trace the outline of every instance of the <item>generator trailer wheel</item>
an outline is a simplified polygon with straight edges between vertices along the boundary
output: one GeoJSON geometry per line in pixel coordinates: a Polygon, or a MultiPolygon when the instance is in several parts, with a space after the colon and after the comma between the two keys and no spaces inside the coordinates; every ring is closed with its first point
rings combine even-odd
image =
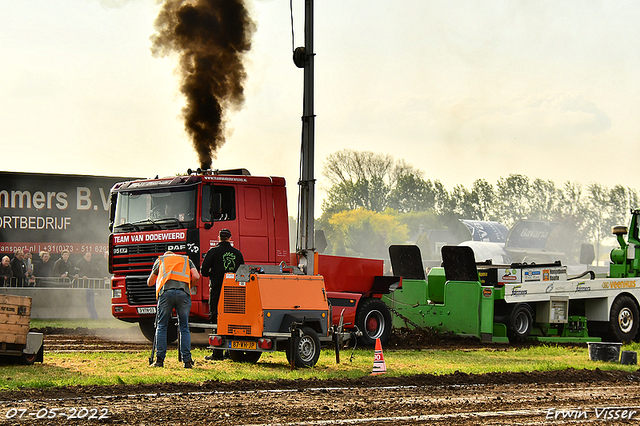
{"type": "Polygon", "coordinates": [[[292,356],[294,361],[294,365],[299,368],[309,368],[314,366],[318,361],[320,354],[320,341],[316,332],[311,327],[301,327],[302,335],[293,337],[293,341],[287,342],[286,349],[286,354],[287,360],[291,363],[292,356]],[[293,354],[291,352],[293,346],[293,354]]]}

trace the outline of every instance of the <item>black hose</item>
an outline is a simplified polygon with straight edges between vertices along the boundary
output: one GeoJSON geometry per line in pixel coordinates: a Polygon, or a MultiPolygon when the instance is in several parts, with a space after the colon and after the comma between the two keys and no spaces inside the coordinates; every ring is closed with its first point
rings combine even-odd
{"type": "Polygon", "coordinates": [[[581,278],[588,274],[590,274],[590,279],[593,280],[595,279],[595,274],[593,271],[589,270],[588,270],[583,273],[577,276],[568,278],[568,280],[573,280],[581,278]]]}

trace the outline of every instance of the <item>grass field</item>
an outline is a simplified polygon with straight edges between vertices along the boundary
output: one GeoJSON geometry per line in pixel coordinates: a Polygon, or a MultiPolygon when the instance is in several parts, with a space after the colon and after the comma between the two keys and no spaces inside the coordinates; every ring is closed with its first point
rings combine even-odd
{"type": "MultiPolygon", "coordinates": [[[[31,366],[0,365],[0,390],[83,385],[102,385],[174,382],[202,382],[208,380],[230,381],[244,379],[250,380],[354,378],[370,375],[373,364],[373,349],[346,350],[341,352],[341,364],[336,364],[333,350],[323,350],[319,361],[313,369],[290,370],[283,352],[264,354],[257,364],[236,363],[229,360],[219,361],[204,361],[203,357],[210,352],[203,349],[194,349],[195,368],[191,370],[184,369],[177,359],[177,350],[168,351],[164,369],[152,368],[148,365],[149,351],[126,353],[45,353],[44,363],[31,366]]],[[[457,371],[465,373],[514,372],[561,370],[569,368],[636,371],[638,366],[589,361],[587,347],[566,347],[548,345],[517,349],[503,346],[473,350],[383,350],[388,375],[397,376],[420,374],[450,374],[457,371]]],[[[55,322],[32,319],[31,327],[99,328],[112,327],[130,328],[135,326],[117,321],[70,321],[55,322]]],[[[623,345],[623,350],[640,351],[640,344],[623,345]]]]}

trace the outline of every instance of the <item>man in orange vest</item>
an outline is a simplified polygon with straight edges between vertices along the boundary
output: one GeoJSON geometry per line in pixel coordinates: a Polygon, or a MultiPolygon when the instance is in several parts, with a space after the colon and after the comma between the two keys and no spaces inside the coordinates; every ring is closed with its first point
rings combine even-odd
{"type": "Polygon", "coordinates": [[[193,368],[193,361],[191,355],[191,341],[188,321],[191,305],[190,288],[198,282],[200,275],[192,261],[186,256],[178,255],[168,250],[154,262],[152,272],[147,281],[148,286],[156,285],[157,309],[157,326],[155,336],[155,343],[157,354],[157,359],[151,366],[158,367],[163,367],[167,348],[167,330],[172,310],[175,309],[177,314],[180,334],[180,350],[184,364],[184,368],[193,368]]]}

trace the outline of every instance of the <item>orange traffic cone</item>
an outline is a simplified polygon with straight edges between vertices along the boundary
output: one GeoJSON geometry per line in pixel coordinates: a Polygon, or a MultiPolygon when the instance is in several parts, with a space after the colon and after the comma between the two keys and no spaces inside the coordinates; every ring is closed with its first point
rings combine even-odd
{"type": "Polygon", "coordinates": [[[372,375],[386,374],[386,366],[380,340],[379,337],[376,341],[374,356],[373,370],[371,374],[372,375]]]}

